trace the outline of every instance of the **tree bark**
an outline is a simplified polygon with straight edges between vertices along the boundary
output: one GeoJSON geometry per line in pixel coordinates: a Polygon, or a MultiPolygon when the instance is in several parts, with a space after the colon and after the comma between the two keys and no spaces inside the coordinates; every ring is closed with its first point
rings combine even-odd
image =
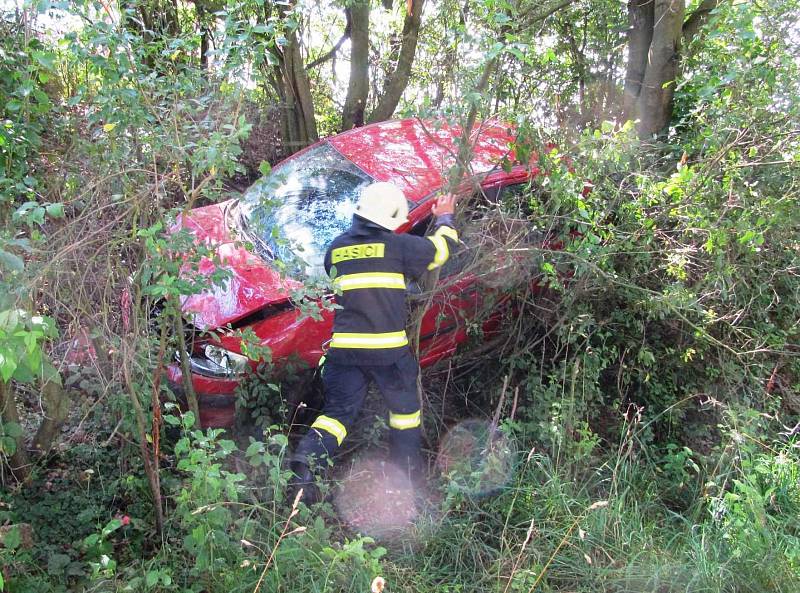
{"type": "Polygon", "coordinates": [[[196,1],[195,5],[197,21],[197,25],[200,37],[200,65],[204,75],[207,78],[209,74],[208,52],[210,47],[209,41],[211,33],[206,21],[207,17],[205,7],[202,1],[196,1]]]}
{"type": "Polygon", "coordinates": [[[54,381],[47,381],[42,387],[42,394],[45,416],[42,421],[33,440],[32,449],[38,454],[42,455],[49,452],[61,426],[66,419],[69,411],[69,400],[61,384],[54,381]]]}
{"type": "MultiPolygon", "coordinates": [[[[444,49],[444,54],[442,62],[443,66],[443,71],[436,77],[436,92],[433,101],[433,105],[435,109],[440,109],[445,97],[446,91],[446,85],[452,83],[454,70],[457,65],[458,37],[444,49]]],[[[468,0],[458,12],[459,26],[463,28],[466,26],[466,15],[468,12],[468,0]]]]}
{"type": "MultiPolygon", "coordinates": [[[[9,456],[9,462],[12,473],[20,482],[24,482],[28,478],[30,471],[30,461],[25,444],[24,436],[20,436],[15,439],[15,450],[13,454],[9,456]]],[[[11,384],[0,380],[0,415],[4,424],[11,423],[20,425],[20,421],[13,390],[11,384]]]]}
{"type": "Polygon", "coordinates": [[[411,0],[411,10],[404,19],[401,48],[395,69],[387,78],[383,94],[369,117],[369,123],[389,119],[393,114],[408,84],[415,55],[421,21],[421,17],[424,0],[411,0]]]}
{"type": "MultiPolygon", "coordinates": [[[[130,362],[132,358],[132,353],[128,348],[127,344],[123,342],[122,372],[124,384],[133,406],[138,431],[137,438],[144,469],[153,498],[156,527],[159,537],[163,535],[164,516],[162,498],[160,487],[160,477],[158,473],[158,457],[152,458],[149,450],[147,425],[145,412],[137,394],[130,370],[130,362]]],[[[198,417],[195,422],[200,422],[198,417]]]]}
{"type": "MultiPolygon", "coordinates": [[[[270,84],[274,89],[281,104],[282,142],[290,154],[299,150],[318,140],[318,135],[310,83],[307,71],[304,64],[300,44],[300,38],[296,29],[290,29],[285,32],[286,42],[281,46],[275,46],[268,49],[271,59],[265,61],[264,67],[270,84]]],[[[264,23],[268,22],[273,8],[277,8],[282,19],[286,18],[289,5],[274,5],[264,2],[264,23]]]]}
{"type": "Polygon", "coordinates": [[[365,110],[369,87],[369,29],[370,5],[368,0],[358,0],[346,9],[351,42],[351,53],[350,58],[351,64],[348,90],[343,109],[341,131],[345,131],[363,125],[365,120],[365,110]]]}
{"type": "MultiPolygon", "coordinates": [[[[182,384],[189,409],[193,412],[199,427],[200,423],[200,414],[198,401],[191,378],[190,356],[187,348],[185,336],[185,328],[181,314],[180,304],[172,304],[172,310],[175,311],[173,327],[178,340],[179,350],[179,358],[182,376],[182,384]]],[[[161,346],[163,350],[166,337],[165,328],[162,327],[161,338],[161,346]]],[[[163,320],[166,326],[166,320],[163,320]]]]}
{"type": "Polygon", "coordinates": [[[287,103],[286,108],[289,113],[289,128],[292,132],[292,137],[287,145],[291,152],[295,152],[318,140],[318,135],[309,80],[301,54],[298,35],[293,31],[287,34],[288,44],[283,51],[283,59],[281,68],[287,103]]]}
{"type": "Polygon", "coordinates": [[[677,75],[679,70],[680,46],[685,9],[684,0],[655,0],[654,15],[653,38],[650,45],[649,60],[637,106],[640,121],[639,128],[640,137],[646,138],[658,132],[668,125],[672,112],[672,103],[677,75]]]}
{"type": "Polygon", "coordinates": [[[685,8],[685,0],[630,0],[629,5],[630,32],[628,37],[629,53],[623,102],[623,108],[626,119],[639,119],[638,130],[640,138],[647,138],[660,131],[668,125],[672,112],[672,102],[676,79],[679,72],[680,49],[685,8]]]}
{"type": "Polygon", "coordinates": [[[635,119],[635,112],[636,104],[641,92],[641,88],[647,66],[648,54],[653,34],[654,12],[654,0],[630,0],[628,6],[630,29],[628,33],[628,59],[623,96],[623,114],[628,119],[635,119]]]}
{"type": "Polygon", "coordinates": [[[712,11],[720,5],[725,0],[703,0],[701,3],[686,20],[682,28],[682,33],[684,41],[684,45],[688,46],[697,36],[700,30],[709,20],[712,11]]]}

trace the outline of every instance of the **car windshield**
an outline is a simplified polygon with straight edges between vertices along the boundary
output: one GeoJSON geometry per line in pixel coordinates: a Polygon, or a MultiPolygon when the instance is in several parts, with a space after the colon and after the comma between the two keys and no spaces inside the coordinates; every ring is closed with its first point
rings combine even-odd
{"type": "Polygon", "coordinates": [[[326,143],[309,150],[277,167],[247,190],[240,205],[239,223],[254,239],[255,246],[261,256],[285,264],[289,273],[311,276],[324,275],[324,254],[330,242],[349,227],[361,187],[374,180],[326,143]]]}

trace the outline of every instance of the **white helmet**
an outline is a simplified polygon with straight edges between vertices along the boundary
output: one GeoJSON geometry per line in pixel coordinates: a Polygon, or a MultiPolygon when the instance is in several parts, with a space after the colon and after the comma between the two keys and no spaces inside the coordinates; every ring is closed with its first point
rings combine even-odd
{"type": "Polygon", "coordinates": [[[386,182],[377,182],[362,188],[355,213],[362,217],[387,229],[393,231],[407,221],[408,213],[408,205],[402,190],[392,183],[386,182]]]}

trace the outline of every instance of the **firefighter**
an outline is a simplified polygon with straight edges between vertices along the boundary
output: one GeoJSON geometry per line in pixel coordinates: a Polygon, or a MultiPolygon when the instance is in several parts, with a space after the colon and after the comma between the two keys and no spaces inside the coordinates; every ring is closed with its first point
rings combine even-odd
{"type": "Polygon", "coordinates": [[[405,291],[407,282],[444,264],[458,244],[458,236],[453,224],[454,196],[446,194],[439,197],[433,207],[435,218],[433,233],[426,237],[394,233],[396,229],[407,222],[408,206],[403,192],[392,183],[376,182],[363,188],[349,230],[335,238],[326,252],[325,267],[339,293],[332,337],[322,373],[325,401],[323,409],[299,444],[291,459],[292,489],[303,488],[305,502],[312,502],[319,498],[312,471],[315,462],[332,457],[345,439],[361,408],[370,382],[374,381],[389,407],[390,459],[414,481],[422,476],[423,465],[421,451],[421,412],[417,388],[418,364],[409,348],[405,328],[407,317],[405,291]]]}

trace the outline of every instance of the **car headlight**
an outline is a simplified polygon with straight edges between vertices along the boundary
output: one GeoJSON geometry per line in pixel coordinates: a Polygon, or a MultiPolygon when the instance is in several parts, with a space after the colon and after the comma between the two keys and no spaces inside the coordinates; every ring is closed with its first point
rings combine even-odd
{"type": "Polygon", "coordinates": [[[204,354],[208,360],[216,364],[223,369],[229,374],[241,374],[245,373],[249,366],[249,360],[246,356],[226,350],[226,349],[213,345],[207,345],[204,350],[204,354]]]}
{"type": "Polygon", "coordinates": [[[227,377],[244,374],[247,370],[249,366],[249,358],[245,356],[214,345],[206,345],[204,349],[204,356],[197,354],[191,355],[189,360],[191,371],[200,375],[214,377],[227,377]]]}

